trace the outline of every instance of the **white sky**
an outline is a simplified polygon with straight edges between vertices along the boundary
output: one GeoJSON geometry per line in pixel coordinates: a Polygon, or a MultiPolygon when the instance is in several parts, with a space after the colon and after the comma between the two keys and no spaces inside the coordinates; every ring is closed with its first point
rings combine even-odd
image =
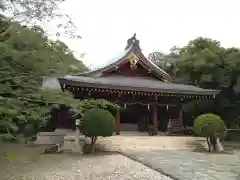
{"type": "Polygon", "coordinates": [[[92,67],[97,67],[110,59],[123,50],[126,44],[127,39],[132,36],[135,31],[145,55],[153,51],[159,51],[166,52],[175,45],[180,46],[186,45],[188,41],[200,36],[207,37],[218,40],[225,46],[239,46],[240,38],[240,0],[161,0],[67,0],[64,4],[63,8],[65,12],[69,14],[78,28],[78,32],[83,38],[80,40],[70,40],[64,39],[71,49],[75,51],[77,55],[83,52],[87,52],[84,63],[92,67]]]}

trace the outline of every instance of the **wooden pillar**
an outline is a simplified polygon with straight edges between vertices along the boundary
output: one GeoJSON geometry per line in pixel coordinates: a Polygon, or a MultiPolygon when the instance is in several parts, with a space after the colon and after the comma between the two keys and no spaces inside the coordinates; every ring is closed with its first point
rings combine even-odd
{"type": "Polygon", "coordinates": [[[183,113],[182,109],[180,109],[179,116],[179,121],[181,130],[183,130],[184,129],[183,124],[183,113]]]}
{"type": "Polygon", "coordinates": [[[116,135],[120,135],[120,110],[121,109],[117,108],[116,119],[116,135]]]}
{"type": "Polygon", "coordinates": [[[157,111],[157,107],[155,104],[153,107],[153,121],[154,135],[157,135],[158,133],[158,118],[157,111]]]}

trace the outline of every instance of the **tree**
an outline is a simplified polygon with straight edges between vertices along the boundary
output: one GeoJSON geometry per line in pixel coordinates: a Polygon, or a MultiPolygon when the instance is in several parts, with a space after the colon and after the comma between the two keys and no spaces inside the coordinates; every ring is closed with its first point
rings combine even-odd
{"type": "Polygon", "coordinates": [[[158,66],[163,70],[169,74],[175,79],[176,77],[176,72],[177,70],[176,63],[178,60],[180,56],[180,48],[175,46],[171,48],[169,53],[165,54],[161,52],[153,52],[148,55],[148,59],[152,61],[152,62],[158,66]]]}
{"type": "Polygon", "coordinates": [[[3,53],[2,56],[14,57],[13,62],[20,64],[28,64],[26,67],[33,72],[37,72],[41,73],[38,75],[60,75],[68,73],[82,72],[88,70],[84,64],[80,61],[75,58],[71,50],[67,46],[67,45],[60,41],[53,41],[48,38],[45,34],[43,29],[38,26],[34,26],[31,28],[23,27],[17,23],[13,23],[12,28],[9,32],[5,34],[5,35],[0,42],[0,46],[3,53]],[[43,67],[40,70],[39,67],[43,67]],[[34,58],[34,60],[31,59],[34,58]],[[21,61],[18,60],[21,59],[21,61]]]}
{"type": "Polygon", "coordinates": [[[95,108],[88,110],[84,113],[83,122],[83,133],[86,137],[90,137],[91,139],[91,144],[92,154],[94,151],[95,145],[97,138],[97,137],[101,136],[105,137],[110,136],[112,136],[115,130],[115,119],[109,111],[98,108],[95,108]]]}
{"type": "Polygon", "coordinates": [[[167,71],[170,74],[174,76],[176,82],[194,85],[203,88],[216,89],[221,90],[221,92],[214,101],[214,105],[212,105],[212,102],[205,102],[200,104],[196,101],[190,104],[192,107],[190,111],[195,111],[194,114],[201,114],[204,112],[213,112],[221,116],[224,120],[228,126],[232,126],[236,121],[240,115],[238,111],[235,110],[239,108],[240,96],[238,89],[239,85],[238,81],[240,72],[239,69],[240,49],[236,48],[225,48],[221,46],[220,42],[212,39],[200,37],[190,41],[186,46],[180,48],[176,48],[170,53],[174,54],[173,59],[175,59],[170,67],[167,71]],[[198,109],[199,105],[205,108],[198,109]]]}
{"type": "Polygon", "coordinates": [[[157,65],[162,64],[164,64],[165,59],[164,61],[165,54],[161,52],[153,52],[148,55],[148,59],[153,62],[153,63],[157,65]]]}
{"type": "Polygon", "coordinates": [[[224,53],[224,49],[220,46],[220,42],[216,41],[206,38],[198,38],[189,42],[188,45],[180,49],[180,59],[176,62],[177,72],[178,76],[183,76],[187,81],[190,84],[198,86],[205,88],[219,89],[222,83],[225,76],[227,75],[224,70],[224,59],[223,61],[224,53]]]}
{"type": "Polygon", "coordinates": [[[55,34],[58,36],[62,35],[66,35],[71,38],[81,38],[81,36],[76,33],[75,30],[76,28],[70,17],[61,10],[59,9],[59,5],[65,1],[66,0],[34,0],[36,1],[30,0],[1,0],[0,3],[0,14],[7,17],[0,18],[0,21],[4,20],[8,22],[5,27],[1,29],[0,33],[0,37],[10,30],[12,27],[12,23],[10,22],[16,21],[20,22],[22,25],[29,26],[46,23],[51,21],[55,19],[61,19],[61,23],[60,23],[56,25],[59,31],[55,34]]]}
{"type": "Polygon", "coordinates": [[[172,65],[173,66],[177,58],[176,59],[175,54],[171,53],[170,54],[166,54],[159,52],[153,52],[148,55],[148,59],[151,61],[163,70],[168,73],[174,77],[175,76],[172,70],[173,69],[172,65]]]}
{"type": "Polygon", "coordinates": [[[24,27],[17,23],[13,23],[12,28],[4,35],[0,41],[0,74],[1,78],[0,83],[0,126],[6,130],[8,134],[22,133],[21,132],[25,125],[31,124],[38,128],[42,127],[49,118],[52,108],[57,107],[62,104],[70,107],[74,114],[82,114],[84,103],[82,104],[69,93],[53,90],[45,90],[41,89],[42,79],[43,76],[58,76],[70,73],[82,72],[88,69],[86,67],[81,61],[77,60],[67,46],[63,43],[59,41],[52,41],[45,36],[44,31],[39,27],[35,26],[31,28],[24,27]],[[74,69],[70,66],[75,65],[74,69]]]}
{"type": "Polygon", "coordinates": [[[204,114],[199,116],[195,119],[194,126],[195,133],[200,136],[206,137],[207,142],[209,150],[210,153],[211,149],[211,145],[212,146],[214,151],[218,150],[217,149],[216,147],[217,143],[217,137],[219,137],[223,135],[225,133],[226,129],[225,125],[220,116],[218,116],[214,114],[204,114]]]}

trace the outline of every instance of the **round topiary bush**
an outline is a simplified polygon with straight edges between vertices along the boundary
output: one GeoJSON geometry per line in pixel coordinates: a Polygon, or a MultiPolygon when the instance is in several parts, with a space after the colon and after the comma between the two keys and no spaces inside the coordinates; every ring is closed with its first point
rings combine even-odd
{"type": "Polygon", "coordinates": [[[221,135],[226,131],[226,127],[222,119],[218,116],[214,114],[204,114],[197,117],[194,122],[194,129],[196,134],[200,136],[207,137],[208,137],[215,134],[216,135],[221,135]]]}
{"type": "Polygon", "coordinates": [[[106,137],[108,136],[112,136],[115,131],[115,119],[112,114],[108,111],[103,109],[95,108],[93,109],[87,110],[84,114],[82,126],[82,130],[84,135],[91,138],[92,149],[92,153],[94,150],[94,146],[98,136],[106,137]]]}
{"type": "Polygon", "coordinates": [[[208,138],[207,139],[207,140],[209,147],[209,152],[210,150],[210,146],[212,143],[214,150],[215,148],[216,142],[216,138],[221,136],[225,133],[226,129],[226,127],[222,119],[218,116],[214,114],[204,114],[197,117],[194,122],[194,130],[197,135],[208,138]]]}

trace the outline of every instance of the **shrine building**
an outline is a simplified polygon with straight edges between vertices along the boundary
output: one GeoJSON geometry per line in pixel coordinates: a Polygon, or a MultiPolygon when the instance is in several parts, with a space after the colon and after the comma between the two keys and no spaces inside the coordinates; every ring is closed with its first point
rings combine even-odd
{"type": "Polygon", "coordinates": [[[73,75],[70,75],[59,78],[59,82],[62,89],[72,92],[76,98],[82,99],[93,98],[97,99],[98,98],[105,99],[118,104],[122,107],[116,114],[116,134],[119,135],[121,131],[147,131],[149,125],[152,125],[154,130],[154,134],[156,134],[160,131],[167,131],[170,123],[174,132],[183,131],[182,109],[182,105],[187,102],[198,99],[213,99],[218,92],[218,90],[204,89],[190,85],[177,84],[172,77],[144,56],[139,45],[139,40],[136,38],[136,34],[128,40],[125,49],[121,55],[102,68],[97,69],[90,72],[73,75]]]}

